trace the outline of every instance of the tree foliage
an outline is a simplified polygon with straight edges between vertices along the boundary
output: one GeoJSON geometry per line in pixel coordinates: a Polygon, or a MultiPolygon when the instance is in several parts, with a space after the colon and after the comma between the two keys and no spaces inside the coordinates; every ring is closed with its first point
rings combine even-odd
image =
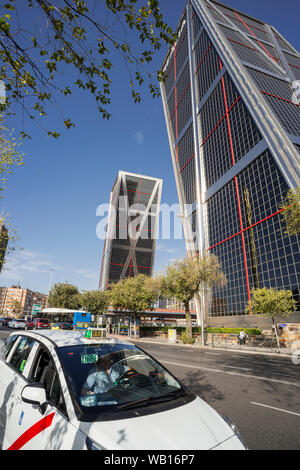
{"type": "Polygon", "coordinates": [[[20,301],[19,301],[15,299],[14,299],[12,303],[12,312],[16,314],[17,315],[19,315],[20,314],[22,309],[20,301]]]}
{"type": "MultiPolygon", "coordinates": [[[[152,61],[154,53],[160,49],[163,43],[172,44],[175,38],[173,31],[164,21],[160,12],[158,0],[24,0],[20,2],[8,0],[0,7],[0,79],[5,83],[7,95],[6,103],[1,105],[2,110],[13,112],[14,105],[19,105],[31,119],[39,119],[47,115],[47,103],[54,102],[58,95],[66,96],[71,95],[74,86],[91,93],[95,100],[100,114],[106,119],[110,118],[109,106],[111,102],[111,73],[115,58],[115,52],[120,54],[129,75],[129,82],[132,98],[136,103],[142,99],[137,87],[147,79],[149,90],[153,97],[159,96],[159,90],[155,79],[161,80],[164,76],[160,70],[153,78],[153,73],[148,73],[144,66],[152,61]]],[[[74,127],[72,120],[62,114],[63,121],[66,128],[74,127]]],[[[49,136],[58,137],[60,133],[53,129],[46,129],[49,136]]],[[[29,136],[22,130],[22,137],[29,136]]]]}
{"type": "Polygon", "coordinates": [[[6,181],[5,176],[12,173],[13,166],[18,166],[23,165],[23,154],[19,152],[18,148],[21,143],[13,136],[13,132],[8,130],[4,125],[2,116],[0,118],[0,178],[0,192],[4,189],[6,181]]]}
{"type": "Polygon", "coordinates": [[[84,291],[80,296],[80,305],[85,311],[89,312],[94,315],[101,315],[108,308],[110,300],[109,291],[91,290],[93,291],[84,291]]]}
{"type": "MultiPolygon", "coordinates": [[[[278,318],[289,316],[296,310],[297,304],[296,300],[293,299],[293,295],[292,291],[288,290],[279,290],[272,288],[267,288],[266,287],[259,289],[252,289],[251,294],[251,310],[253,314],[258,315],[262,315],[266,317],[271,319],[274,324],[278,318]]],[[[246,312],[250,311],[249,303],[246,312]]]]}
{"type": "Polygon", "coordinates": [[[202,257],[187,257],[181,260],[177,260],[167,268],[166,273],[161,279],[161,292],[164,297],[174,297],[184,304],[186,313],[186,342],[192,342],[192,327],[190,310],[189,305],[190,301],[199,293],[200,288],[208,287],[217,284],[221,285],[225,283],[226,279],[216,256],[210,254],[206,254],[202,257]]]}
{"type": "Polygon", "coordinates": [[[300,231],[300,185],[298,188],[289,191],[284,202],[281,206],[284,210],[282,213],[284,220],[286,224],[286,233],[289,235],[297,235],[300,231]]]}
{"type": "Polygon", "coordinates": [[[116,309],[122,311],[129,311],[137,314],[149,310],[153,310],[153,305],[159,295],[159,284],[151,278],[140,273],[139,275],[131,278],[126,278],[111,286],[110,297],[112,306],[116,309]]]}
{"type": "Polygon", "coordinates": [[[49,307],[70,309],[73,310],[79,309],[81,306],[80,299],[80,295],[79,291],[77,287],[71,284],[67,283],[56,283],[53,287],[49,293],[48,303],[49,307]]]}
{"type": "Polygon", "coordinates": [[[278,350],[280,347],[278,336],[277,326],[276,322],[283,317],[288,317],[297,309],[297,302],[293,298],[293,293],[289,290],[279,290],[272,288],[263,288],[259,289],[252,289],[251,293],[252,295],[251,299],[246,309],[246,313],[250,313],[257,315],[262,315],[272,320],[272,324],[275,326],[275,330],[278,350]]]}
{"type": "Polygon", "coordinates": [[[9,215],[2,212],[0,215],[0,273],[5,265],[8,255],[12,253],[16,248],[16,244],[19,238],[16,230],[10,222],[9,215]]]}

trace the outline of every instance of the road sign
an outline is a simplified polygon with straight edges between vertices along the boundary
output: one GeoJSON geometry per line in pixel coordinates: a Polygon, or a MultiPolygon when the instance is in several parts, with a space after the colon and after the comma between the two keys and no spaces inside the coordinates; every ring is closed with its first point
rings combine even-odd
{"type": "Polygon", "coordinates": [[[171,342],[176,342],[177,338],[176,334],[177,332],[177,330],[175,329],[169,329],[168,332],[168,341],[171,342]]]}
{"type": "Polygon", "coordinates": [[[40,304],[33,304],[32,311],[32,315],[36,315],[38,313],[42,310],[42,305],[40,304]]]}

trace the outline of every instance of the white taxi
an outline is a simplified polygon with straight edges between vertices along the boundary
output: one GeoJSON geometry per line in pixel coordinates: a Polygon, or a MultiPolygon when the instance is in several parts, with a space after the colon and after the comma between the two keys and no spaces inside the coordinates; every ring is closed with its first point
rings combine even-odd
{"type": "Polygon", "coordinates": [[[201,399],[182,385],[177,379],[152,357],[131,343],[110,338],[93,338],[94,332],[88,339],[81,331],[42,330],[12,333],[8,338],[0,356],[0,447],[4,450],[30,449],[65,450],[124,450],[221,449],[240,450],[245,449],[235,428],[201,399]]]}

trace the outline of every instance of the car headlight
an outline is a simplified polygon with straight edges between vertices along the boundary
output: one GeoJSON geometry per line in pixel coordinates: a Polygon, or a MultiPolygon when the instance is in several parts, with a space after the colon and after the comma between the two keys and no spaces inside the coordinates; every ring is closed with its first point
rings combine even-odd
{"type": "Polygon", "coordinates": [[[86,439],[86,444],[87,450],[106,450],[105,448],[91,439],[87,436],[86,439]]]}

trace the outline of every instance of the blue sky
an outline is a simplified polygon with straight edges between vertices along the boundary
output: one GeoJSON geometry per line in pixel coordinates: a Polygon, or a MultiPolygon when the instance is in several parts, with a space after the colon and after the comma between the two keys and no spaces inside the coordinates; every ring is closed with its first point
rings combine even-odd
{"type": "MultiPolygon", "coordinates": [[[[110,192],[118,171],[123,170],[163,178],[162,202],[172,205],[178,201],[161,99],[153,99],[144,87],[142,103],[136,105],[131,101],[128,83],[129,79],[122,63],[118,60],[114,64],[112,92],[111,119],[105,122],[98,113],[93,99],[86,93],[77,92],[59,102],[65,115],[76,122],[76,128],[67,131],[57,140],[47,137],[38,125],[25,121],[25,131],[31,135],[32,139],[23,143],[21,149],[25,154],[25,165],[16,169],[9,177],[1,204],[3,210],[10,213],[11,222],[17,230],[20,239],[18,243],[20,248],[9,256],[7,268],[0,274],[0,286],[7,286],[19,282],[24,287],[46,293],[49,285],[50,269],[54,269],[53,282],[69,282],[78,286],[80,290],[98,288],[103,242],[96,237],[96,226],[100,219],[96,215],[97,205],[108,202],[110,192]]],[[[300,51],[299,26],[300,6],[298,0],[275,1],[271,0],[227,0],[226,4],[273,24],[300,51]]],[[[162,271],[172,259],[185,256],[184,240],[158,240],[155,265],[155,271],[162,271]]],[[[182,0],[161,0],[161,10],[170,26],[176,27],[186,2],[182,0]]],[[[157,53],[152,67],[154,72],[161,64],[166,52],[166,47],[157,53]]],[[[51,110],[47,124],[57,129],[60,116],[51,110]]],[[[18,132],[22,129],[19,121],[6,123],[18,132]]]]}

